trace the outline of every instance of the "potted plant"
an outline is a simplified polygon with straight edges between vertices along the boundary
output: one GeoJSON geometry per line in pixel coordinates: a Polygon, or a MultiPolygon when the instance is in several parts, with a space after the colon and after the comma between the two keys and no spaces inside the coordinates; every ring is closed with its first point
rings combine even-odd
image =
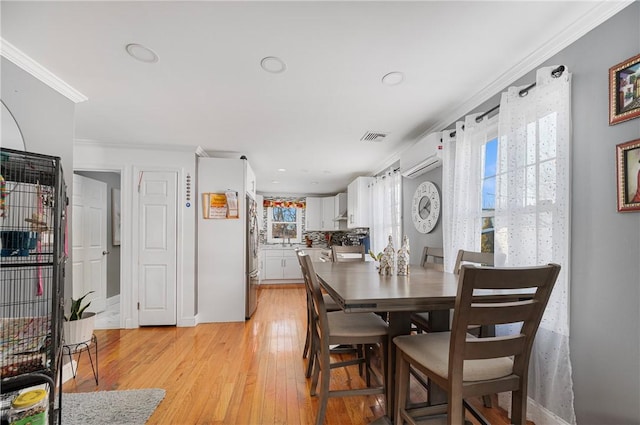
{"type": "Polygon", "coordinates": [[[95,323],[95,313],[85,311],[91,303],[90,301],[83,305],[82,303],[85,298],[95,291],[90,291],[75,301],[72,297],[69,317],[65,315],[63,325],[64,345],[75,345],[87,342],[91,340],[93,334],[95,323]]]}

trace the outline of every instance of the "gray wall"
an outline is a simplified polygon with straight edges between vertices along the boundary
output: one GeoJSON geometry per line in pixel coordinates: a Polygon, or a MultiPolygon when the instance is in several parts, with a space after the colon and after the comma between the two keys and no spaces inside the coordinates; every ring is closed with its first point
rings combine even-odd
{"type": "Polygon", "coordinates": [[[441,211],[441,216],[433,230],[427,234],[423,234],[417,231],[412,221],[411,208],[413,195],[415,190],[422,182],[431,181],[437,187],[442,200],[442,168],[437,168],[413,179],[403,178],[402,181],[403,211],[403,234],[408,235],[410,244],[410,264],[415,265],[420,264],[422,252],[425,246],[436,247],[443,247],[442,221],[442,208],[441,211]]]}
{"type": "MultiPolygon", "coordinates": [[[[563,64],[572,72],[572,107],[573,131],[572,178],[570,315],[571,327],[570,343],[577,422],[582,425],[640,424],[640,338],[638,328],[640,321],[640,213],[618,213],[616,209],[616,188],[615,145],[640,138],[640,118],[612,126],[608,126],[608,69],[640,53],[640,2],[634,3],[568,47],[540,66],[563,64]]],[[[486,110],[499,103],[499,93],[493,98],[472,112],[486,110]]],[[[536,80],[533,71],[512,85],[526,85],[536,80]]],[[[413,231],[409,216],[405,215],[404,230],[411,235],[413,231]]],[[[410,185],[406,186],[403,206],[410,206],[410,185]]]]}
{"type": "Polygon", "coordinates": [[[120,294],[120,245],[114,246],[112,236],[112,189],[120,189],[121,178],[119,173],[109,172],[75,171],[74,173],[96,180],[103,182],[107,184],[107,249],[110,253],[107,257],[107,291],[106,296],[109,298],[120,294]]]}
{"type": "MultiPolygon", "coordinates": [[[[75,104],[67,98],[22,70],[3,57],[0,60],[0,77],[1,97],[15,118],[23,134],[25,140],[27,151],[60,157],[65,176],[65,180],[68,186],[67,195],[70,200],[72,195],[73,145],[75,104]]],[[[68,260],[66,270],[65,294],[71,294],[71,281],[70,262],[68,260]]],[[[69,232],[72,226],[69,218],[69,232]]],[[[69,217],[71,213],[69,208],[69,217]]]]}

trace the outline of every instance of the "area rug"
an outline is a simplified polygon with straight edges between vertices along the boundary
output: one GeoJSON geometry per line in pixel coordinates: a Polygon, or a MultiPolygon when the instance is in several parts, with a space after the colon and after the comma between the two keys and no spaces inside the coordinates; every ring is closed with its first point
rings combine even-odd
{"type": "Polygon", "coordinates": [[[62,424],[67,425],[144,425],[165,396],[165,389],[136,389],[138,390],[105,391],[82,393],[62,393],[62,424]]]}

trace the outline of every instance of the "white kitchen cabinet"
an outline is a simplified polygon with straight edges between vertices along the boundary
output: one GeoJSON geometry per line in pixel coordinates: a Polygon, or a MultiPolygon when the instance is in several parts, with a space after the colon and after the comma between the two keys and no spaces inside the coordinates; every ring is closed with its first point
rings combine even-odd
{"type": "Polygon", "coordinates": [[[306,200],[305,223],[305,230],[322,230],[322,198],[318,197],[307,197],[306,200]]]}
{"type": "Polygon", "coordinates": [[[371,209],[369,203],[370,201],[368,185],[375,179],[372,177],[359,177],[349,184],[347,189],[348,215],[347,227],[351,228],[370,227],[371,219],[371,209]]]}
{"type": "Polygon", "coordinates": [[[323,197],[322,200],[322,230],[337,230],[337,224],[334,220],[336,216],[335,213],[335,201],[334,197],[323,197]]]}
{"type": "Polygon", "coordinates": [[[257,183],[255,174],[248,162],[249,161],[245,161],[246,163],[245,185],[245,189],[247,193],[252,199],[256,200],[256,187],[257,183]]]}
{"type": "Polygon", "coordinates": [[[295,251],[291,248],[285,248],[281,249],[275,248],[264,249],[264,272],[263,283],[273,283],[271,281],[275,281],[292,280],[299,281],[303,279],[302,273],[299,264],[295,251]]]}
{"type": "Polygon", "coordinates": [[[346,213],[347,211],[347,193],[338,193],[334,198],[334,229],[346,229],[347,217],[346,213]]]}
{"type": "MultiPolygon", "coordinates": [[[[310,231],[319,230],[317,231],[340,230],[340,223],[334,219],[340,214],[340,207],[338,196],[339,195],[328,197],[306,197],[305,228],[306,230],[310,231]]],[[[343,205],[342,211],[346,210],[346,205],[343,205]]],[[[345,199],[347,194],[343,194],[345,199]]]]}
{"type": "Polygon", "coordinates": [[[264,227],[264,208],[263,203],[264,199],[263,195],[257,195],[256,193],[256,211],[258,223],[258,227],[260,231],[262,231],[264,227]]]}

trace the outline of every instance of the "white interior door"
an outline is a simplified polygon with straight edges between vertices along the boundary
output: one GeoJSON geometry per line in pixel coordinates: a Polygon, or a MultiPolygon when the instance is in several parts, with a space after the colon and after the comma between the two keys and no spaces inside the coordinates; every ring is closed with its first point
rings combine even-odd
{"type": "Polygon", "coordinates": [[[177,232],[177,172],[144,171],[140,173],[138,230],[139,234],[139,325],[176,325],[177,250],[176,246],[177,232]]]}
{"type": "Polygon", "coordinates": [[[73,232],[72,236],[73,256],[73,298],[76,299],[90,291],[95,291],[84,300],[91,300],[91,305],[87,310],[98,313],[106,309],[106,299],[107,269],[106,265],[107,245],[106,241],[107,233],[107,184],[90,178],[73,174],[73,232]]]}

